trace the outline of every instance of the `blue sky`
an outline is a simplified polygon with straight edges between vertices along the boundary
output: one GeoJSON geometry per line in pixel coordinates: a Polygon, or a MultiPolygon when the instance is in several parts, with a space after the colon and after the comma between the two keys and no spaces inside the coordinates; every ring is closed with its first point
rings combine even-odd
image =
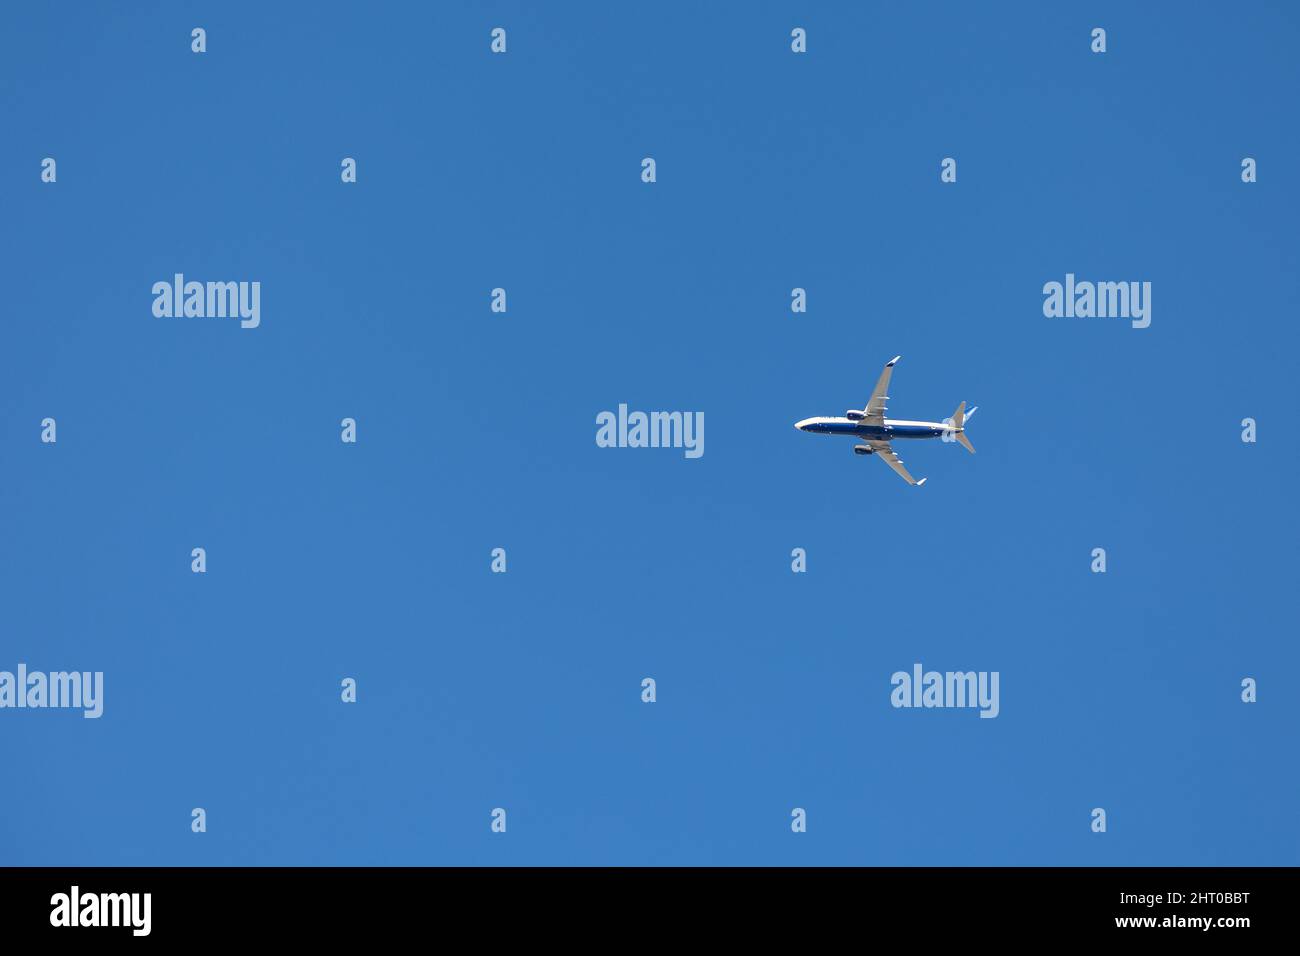
{"type": "Polygon", "coordinates": [[[1292,6],[1077,4],[467,3],[22,5],[6,9],[0,37],[0,238],[6,271],[0,387],[0,669],[103,670],[106,713],[0,710],[0,864],[1297,864],[1294,603],[1296,274],[1295,98],[1300,19],[1292,6]],[[863,406],[883,362],[898,353],[891,413],[932,420],[975,402],[974,456],[937,441],[902,450],[919,490],[838,439],[795,432],[794,420],[863,406]],[[152,316],[151,284],[174,275],[262,282],[262,326],[152,316]],[[891,673],[925,668],[1001,672],[1001,715],[890,707],[891,673]],[[1152,324],[1043,317],[1041,286],[1065,277],[1152,282],[1152,324]],[[595,415],[618,407],[705,412],[705,454],[596,447],[595,415]],[[494,26],[509,31],[506,56],[487,49],[494,26]],[[339,182],[343,156],[358,159],[358,183],[339,182]],[[808,54],[789,51],[793,27],[808,29],[808,54]],[[342,417],[358,420],[357,444],[338,440],[342,417]],[[1240,182],[1243,156],[1258,159],[1259,182],[1240,182]],[[1109,31],[1105,55],[1089,52],[1092,27],[1109,31]],[[791,288],[807,288],[808,313],[790,312],[791,288]],[[190,573],[191,548],[207,549],[208,573],[190,573]],[[489,832],[492,808],[507,808],[507,834],[489,832]],[[208,53],[190,52],[192,27],[207,28],[208,53]],[[945,156],[958,159],[958,183],[938,181],[945,156]],[[44,417],[57,418],[58,444],[39,442],[44,417]],[[58,182],[39,182],[43,157],[58,159],[58,182]],[[494,547],[508,549],[508,573],[489,572],[494,547]],[[207,809],[208,833],[190,832],[191,808],[207,809]],[[1108,833],[1090,832],[1091,808],[1107,809],[1108,833]],[[807,809],[808,833],[791,833],[791,808],[807,809]],[[1259,681],[1259,703],[1240,702],[1245,676],[1259,681]],[[488,311],[496,286],[508,289],[508,313],[488,311]],[[1089,573],[1094,547],[1107,549],[1108,573],[1089,573]],[[345,676],[359,683],[357,704],[339,702],[345,676]],[[1258,419],[1258,443],[1239,440],[1245,416],[1258,419]],[[791,573],[792,548],[807,549],[808,573],[791,573]],[[657,183],[640,182],[644,156],[657,159],[657,183]],[[640,702],[644,676],[657,679],[657,703],[640,702]]]}

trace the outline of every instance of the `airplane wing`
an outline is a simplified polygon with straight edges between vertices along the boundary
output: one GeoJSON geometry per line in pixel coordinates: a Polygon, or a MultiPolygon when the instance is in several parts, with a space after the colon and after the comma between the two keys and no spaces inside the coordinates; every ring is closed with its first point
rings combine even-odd
{"type": "Polygon", "coordinates": [[[863,424],[883,424],[888,398],[887,393],[891,378],[893,367],[902,356],[896,356],[886,364],[881,374],[864,411],[863,424]]]}
{"type": "Polygon", "coordinates": [[[910,485],[920,486],[924,484],[927,479],[915,480],[904,467],[901,461],[893,451],[888,441],[872,441],[868,443],[874,451],[876,456],[883,460],[910,485]]]}

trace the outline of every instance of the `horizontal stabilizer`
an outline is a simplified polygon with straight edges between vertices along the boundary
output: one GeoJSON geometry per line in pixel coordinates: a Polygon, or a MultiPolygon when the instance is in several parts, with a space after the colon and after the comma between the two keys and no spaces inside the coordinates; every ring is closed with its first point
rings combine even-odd
{"type": "Polygon", "coordinates": [[[966,413],[966,403],[962,401],[949,421],[953,435],[970,453],[975,454],[973,446],[964,433],[964,428],[966,424],[976,411],[977,407],[972,407],[970,413],[966,413]]]}

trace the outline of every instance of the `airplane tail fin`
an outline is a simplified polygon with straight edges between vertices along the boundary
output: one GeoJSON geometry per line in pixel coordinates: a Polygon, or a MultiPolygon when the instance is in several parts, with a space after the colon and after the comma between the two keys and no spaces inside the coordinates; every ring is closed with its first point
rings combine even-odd
{"type": "Polygon", "coordinates": [[[978,408],[973,406],[969,413],[965,412],[966,403],[963,401],[952,415],[951,421],[956,439],[972,454],[976,453],[974,447],[964,433],[965,424],[973,415],[978,408]]]}

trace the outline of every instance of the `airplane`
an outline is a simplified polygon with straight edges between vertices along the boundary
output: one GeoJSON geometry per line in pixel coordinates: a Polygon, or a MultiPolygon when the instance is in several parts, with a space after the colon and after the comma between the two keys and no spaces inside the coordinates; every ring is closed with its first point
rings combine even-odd
{"type": "Polygon", "coordinates": [[[964,433],[966,424],[978,408],[972,407],[968,414],[964,400],[950,418],[943,423],[885,419],[887,394],[893,369],[902,356],[895,356],[885,366],[865,408],[861,411],[849,409],[843,418],[825,417],[808,418],[794,424],[797,429],[807,432],[846,435],[863,440],[866,444],[854,445],[853,452],[858,455],[875,455],[882,459],[910,485],[923,486],[927,479],[916,480],[908,473],[890,445],[893,439],[918,439],[940,437],[947,441],[958,440],[972,455],[976,451],[964,433]]]}

